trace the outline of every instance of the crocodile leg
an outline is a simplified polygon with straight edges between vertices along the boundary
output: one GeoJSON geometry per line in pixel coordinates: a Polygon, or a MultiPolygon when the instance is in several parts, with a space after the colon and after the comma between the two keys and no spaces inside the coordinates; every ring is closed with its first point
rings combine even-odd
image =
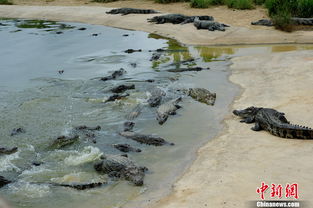
{"type": "Polygon", "coordinates": [[[258,122],[256,122],[254,127],[250,128],[254,131],[258,131],[262,130],[262,128],[258,122]]]}

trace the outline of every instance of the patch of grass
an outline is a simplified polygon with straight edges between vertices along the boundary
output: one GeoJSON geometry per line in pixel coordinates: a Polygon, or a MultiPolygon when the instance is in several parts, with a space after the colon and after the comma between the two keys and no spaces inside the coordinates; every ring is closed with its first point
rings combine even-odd
{"type": "Polygon", "coordinates": [[[92,2],[102,3],[106,3],[118,1],[119,0],[92,0],[92,2]]]}
{"type": "Polygon", "coordinates": [[[285,10],[286,11],[281,11],[276,14],[271,16],[272,20],[274,24],[275,28],[285,31],[290,32],[292,31],[291,16],[289,12],[285,10]]]}
{"type": "Polygon", "coordinates": [[[164,4],[170,3],[181,2],[185,2],[190,0],[153,0],[157,3],[161,3],[164,4]]]}
{"type": "Polygon", "coordinates": [[[254,9],[254,5],[252,1],[253,0],[225,0],[226,5],[230,8],[241,9],[241,10],[246,9],[254,9]]]}
{"type": "Polygon", "coordinates": [[[296,17],[302,17],[306,18],[313,17],[313,0],[266,0],[265,2],[265,6],[268,10],[270,16],[277,15],[281,13],[288,12],[291,16],[296,17]]]}
{"type": "Polygon", "coordinates": [[[223,0],[191,0],[190,2],[190,6],[196,8],[207,8],[212,5],[219,5],[223,4],[223,0]]]}
{"type": "Polygon", "coordinates": [[[259,5],[261,5],[265,3],[265,0],[253,0],[254,4],[259,5]]]}
{"type": "Polygon", "coordinates": [[[12,5],[13,3],[8,0],[0,0],[0,5],[12,5]]]}
{"type": "Polygon", "coordinates": [[[276,28],[286,31],[292,31],[293,27],[291,23],[291,17],[299,17],[308,18],[313,17],[313,0],[266,0],[265,2],[265,6],[268,10],[268,12],[270,16],[273,21],[276,28]]]}
{"type": "Polygon", "coordinates": [[[299,0],[297,1],[297,5],[296,9],[297,13],[296,16],[301,17],[313,17],[313,0],[299,0]]]}

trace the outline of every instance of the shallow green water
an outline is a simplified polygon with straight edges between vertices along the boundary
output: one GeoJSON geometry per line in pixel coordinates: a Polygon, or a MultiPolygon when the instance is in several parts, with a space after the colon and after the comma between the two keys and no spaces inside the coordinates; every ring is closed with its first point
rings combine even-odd
{"type": "Polygon", "coordinates": [[[175,181],[194,158],[196,149],[218,133],[222,129],[221,121],[228,113],[228,107],[239,89],[228,81],[229,69],[228,57],[256,53],[267,53],[284,50],[267,46],[250,48],[240,47],[227,48],[182,46],[176,41],[145,33],[84,24],[29,21],[2,20],[0,28],[1,47],[0,52],[0,136],[1,146],[8,147],[18,146],[19,151],[11,155],[0,157],[0,174],[16,182],[1,188],[0,194],[15,207],[103,207],[107,208],[123,206],[132,207],[150,203],[167,193],[175,181]],[[125,181],[111,179],[94,171],[93,165],[103,153],[110,154],[122,154],[111,146],[117,143],[127,143],[142,149],[142,153],[129,153],[129,157],[137,163],[149,168],[143,187],[136,187],[125,181]],[[180,96],[175,90],[193,87],[202,87],[218,94],[215,106],[209,106],[197,102],[188,97],[183,97],[182,108],[163,125],[159,125],[155,119],[155,109],[145,105],[149,95],[148,91],[155,87],[163,88],[167,93],[165,101],[180,96]],[[135,131],[150,134],[158,134],[176,145],[158,147],[143,145],[119,136],[126,114],[139,103],[146,107],[136,121],[135,131]],[[84,137],[74,145],[58,150],[52,150],[48,148],[52,141],[59,136],[69,134],[75,125],[101,126],[101,131],[95,133],[96,144],[84,137]],[[134,83],[137,89],[129,91],[130,97],[117,102],[109,103],[102,102],[110,95],[109,89],[121,83],[134,83]],[[79,191],[68,188],[51,186],[47,183],[95,182],[108,182],[103,187],[83,191],[79,191]],[[100,81],[99,77],[108,75],[112,71],[123,67],[128,73],[119,79],[106,82],[100,81]],[[211,69],[198,72],[170,73],[164,70],[175,68],[196,66],[209,67],[211,69]],[[159,48],[167,49],[158,61],[150,61],[153,51],[159,48]],[[26,133],[11,137],[10,133],[12,128],[23,127],[26,133]],[[128,54],[123,52],[128,49],[142,49],[142,52],[128,54]],[[191,58],[196,60],[183,65],[179,62],[191,58]],[[39,167],[31,165],[35,161],[43,162],[39,167]],[[155,79],[153,83],[143,82],[148,79],[155,79]],[[59,74],[58,70],[64,70],[64,74],[59,74]]]}

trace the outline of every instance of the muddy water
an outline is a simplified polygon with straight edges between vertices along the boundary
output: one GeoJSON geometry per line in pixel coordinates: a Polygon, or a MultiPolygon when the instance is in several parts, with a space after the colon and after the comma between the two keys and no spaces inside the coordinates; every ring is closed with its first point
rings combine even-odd
{"type": "Polygon", "coordinates": [[[0,33],[1,46],[0,51],[0,136],[1,146],[8,147],[18,146],[19,150],[14,155],[0,155],[0,174],[15,182],[3,187],[0,191],[1,196],[6,199],[15,207],[106,207],[132,207],[152,202],[170,191],[171,185],[182,173],[194,158],[196,149],[213,137],[222,129],[221,121],[228,113],[228,107],[239,89],[228,81],[229,69],[229,58],[233,56],[303,49],[307,46],[218,47],[220,48],[183,46],[174,41],[151,34],[83,24],[37,21],[1,20],[0,33]],[[144,186],[136,187],[123,180],[113,180],[94,171],[93,166],[103,153],[110,154],[122,154],[111,146],[115,143],[127,143],[143,150],[141,153],[129,153],[129,158],[148,168],[144,186]],[[146,101],[149,97],[148,91],[156,86],[167,92],[165,101],[182,95],[176,90],[194,87],[202,87],[218,94],[215,106],[208,106],[183,96],[182,108],[161,127],[155,120],[155,108],[148,107],[146,101]],[[150,134],[158,134],[176,145],[158,147],[143,145],[119,136],[126,114],[139,103],[145,107],[136,121],[135,131],[150,134]],[[101,126],[101,131],[94,132],[96,143],[82,136],[78,142],[62,149],[52,149],[48,147],[57,136],[70,134],[73,128],[78,125],[101,126]],[[104,103],[112,87],[124,83],[134,83],[137,89],[129,91],[130,96],[117,102],[104,103]],[[49,185],[51,183],[68,183],[107,182],[102,187],[83,191],[49,185]],[[104,82],[98,79],[119,68],[123,68],[128,72],[120,79],[104,82]],[[210,71],[173,73],[165,70],[176,68],[196,67],[210,67],[210,71]],[[153,51],[159,48],[166,49],[158,61],[150,61],[153,51]],[[27,132],[11,137],[11,130],[20,126],[27,132]],[[130,54],[123,52],[128,49],[140,49],[143,51],[130,54]],[[181,61],[192,58],[196,59],[182,65],[181,61]],[[33,166],[33,162],[43,163],[39,166],[33,166]],[[152,78],[155,82],[144,82],[152,78]]]}

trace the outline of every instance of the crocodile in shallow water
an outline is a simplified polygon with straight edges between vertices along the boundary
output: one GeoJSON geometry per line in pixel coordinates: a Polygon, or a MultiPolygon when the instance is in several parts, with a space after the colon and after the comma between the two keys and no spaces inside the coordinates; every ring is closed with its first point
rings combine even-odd
{"type": "Polygon", "coordinates": [[[302,126],[290,124],[290,123],[286,118],[283,113],[282,113],[270,108],[249,107],[243,110],[234,110],[233,113],[238,116],[242,118],[241,122],[250,123],[255,123],[255,127],[250,128],[255,131],[265,130],[269,132],[273,135],[284,138],[301,139],[313,139],[313,130],[310,128],[302,126]]]}
{"type": "Polygon", "coordinates": [[[159,124],[161,125],[167,121],[169,115],[175,115],[177,109],[181,108],[182,107],[177,104],[183,99],[180,97],[176,99],[174,99],[163,104],[157,109],[157,114],[156,118],[159,124]]]}
{"type": "Polygon", "coordinates": [[[131,139],[137,142],[144,144],[158,146],[167,145],[165,144],[171,145],[175,145],[172,143],[170,143],[165,140],[162,138],[158,136],[153,135],[149,135],[137,133],[129,131],[119,132],[120,135],[126,138],[131,139]]]}
{"type": "Polygon", "coordinates": [[[95,170],[101,173],[103,173],[107,174],[111,177],[121,178],[127,180],[131,182],[135,185],[138,186],[142,186],[144,182],[145,170],[146,172],[147,168],[136,165],[133,161],[126,157],[118,155],[103,155],[102,157],[102,161],[98,162],[94,165],[95,170]]]}
{"type": "Polygon", "coordinates": [[[104,77],[103,77],[99,80],[105,81],[112,80],[117,78],[121,76],[127,72],[122,68],[121,68],[118,70],[114,71],[111,75],[104,77]]]}

